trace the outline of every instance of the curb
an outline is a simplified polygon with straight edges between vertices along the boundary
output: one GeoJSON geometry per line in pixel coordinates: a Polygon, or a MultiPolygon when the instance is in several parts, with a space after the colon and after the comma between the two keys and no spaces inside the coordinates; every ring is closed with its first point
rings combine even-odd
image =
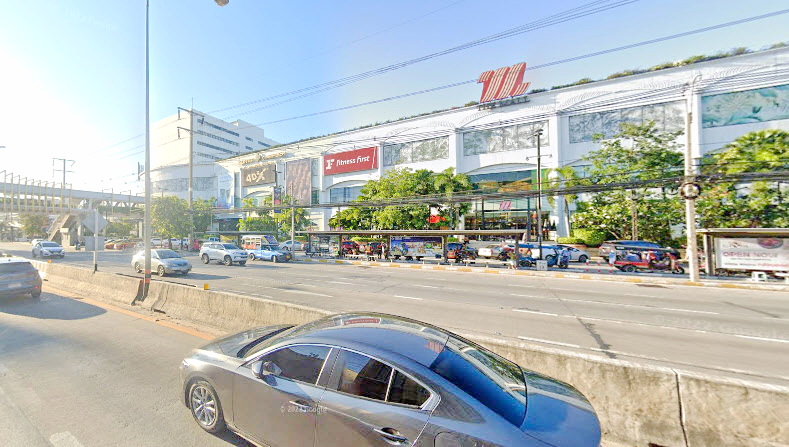
{"type": "Polygon", "coordinates": [[[574,279],[600,281],[624,282],[640,284],[678,285],[694,287],[773,291],[784,291],[789,292],[789,286],[777,284],[772,285],[764,284],[759,284],[700,282],[693,282],[686,279],[678,279],[647,277],[642,278],[607,275],[600,273],[574,273],[534,271],[484,268],[478,269],[467,267],[457,267],[442,265],[384,263],[372,261],[351,261],[335,259],[331,260],[307,258],[293,261],[308,263],[328,263],[350,265],[359,265],[375,267],[430,270],[439,271],[465,272],[491,274],[574,279]]]}

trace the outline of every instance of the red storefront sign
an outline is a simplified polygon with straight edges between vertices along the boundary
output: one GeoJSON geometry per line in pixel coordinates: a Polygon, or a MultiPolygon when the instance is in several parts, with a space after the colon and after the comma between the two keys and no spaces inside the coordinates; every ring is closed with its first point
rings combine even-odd
{"type": "Polygon", "coordinates": [[[374,169],[378,167],[377,152],[377,147],[370,147],[361,149],[325,155],[323,161],[323,171],[324,175],[330,175],[357,171],[374,169]]]}
{"type": "Polygon", "coordinates": [[[503,67],[482,73],[478,79],[478,83],[483,83],[483,89],[479,103],[503,99],[524,94],[529,85],[528,81],[524,84],[523,79],[526,66],[526,63],[519,63],[509,67],[503,67]]]}

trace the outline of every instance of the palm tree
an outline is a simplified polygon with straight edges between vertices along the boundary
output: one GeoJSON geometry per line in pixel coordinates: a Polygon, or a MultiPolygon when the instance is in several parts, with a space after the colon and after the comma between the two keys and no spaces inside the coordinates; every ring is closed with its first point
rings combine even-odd
{"type": "MultiPolygon", "coordinates": [[[[565,166],[554,168],[549,171],[549,175],[553,175],[556,180],[555,183],[556,187],[570,187],[579,185],[581,180],[572,166],[566,165],[565,166]]],[[[578,198],[578,194],[565,194],[561,196],[564,201],[565,210],[568,226],[568,231],[571,235],[571,225],[570,204],[574,203],[578,198]]],[[[551,207],[556,208],[556,195],[546,197],[551,207]]]]}

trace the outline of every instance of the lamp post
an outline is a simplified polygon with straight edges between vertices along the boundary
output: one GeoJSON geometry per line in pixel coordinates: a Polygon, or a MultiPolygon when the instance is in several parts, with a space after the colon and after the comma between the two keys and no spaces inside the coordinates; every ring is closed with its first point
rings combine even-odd
{"type": "Polygon", "coordinates": [[[539,255],[538,259],[543,259],[542,245],[543,239],[542,219],[541,212],[542,189],[541,174],[541,143],[542,129],[540,128],[535,132],[537,145],[537,174],[538,196],[536,207],[537,209],[537,217],[538,243],[539,255]]]}
{"type": "MultiPolygon", "coordinates": [[[[146,0],[145,25],[145,163],[144,187],[145,195],[144,226],[143,230],[144,234],[144,279],[143,283],[142,300],[147,297],[151,276],[151,183],[150,172],[151,168],[150,159],[150,77],[149,24],[149,10],[150,0],[146,0]]],[[[215,0],[216,4],[221,7],[228,4],[230,0],[215,0]]]]}

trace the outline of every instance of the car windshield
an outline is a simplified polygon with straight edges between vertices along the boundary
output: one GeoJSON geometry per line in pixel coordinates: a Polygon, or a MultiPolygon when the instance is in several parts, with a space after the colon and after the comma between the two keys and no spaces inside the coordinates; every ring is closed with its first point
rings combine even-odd
{"type": "Polygon", "coordinates": [[[222,244],[222,246],[224,249],[231,250],[239,250],[239,248],[233,244],[222,244]]]}
{"type": "Polygon", "coordinates": [[[43,242],[41,243],[42,247],[59,248],[60,246],[59,244],[51,242],[43,242]]]}
{"type": "Polygon", "coordinates": [[[158,256],[160,259],[164,259],[181,258],[182,256],[174,251],[172,250],[158,250],[157,252],[158,256]]]}

